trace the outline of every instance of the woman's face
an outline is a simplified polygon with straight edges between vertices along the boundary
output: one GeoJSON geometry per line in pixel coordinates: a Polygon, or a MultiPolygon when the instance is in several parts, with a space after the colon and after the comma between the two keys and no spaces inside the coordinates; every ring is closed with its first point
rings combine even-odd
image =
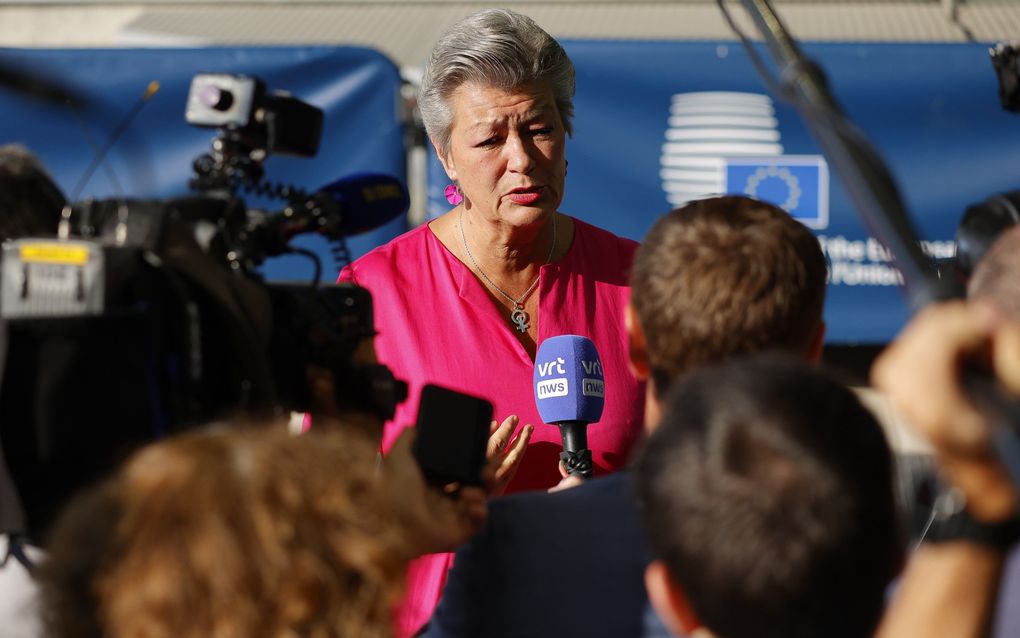
{"type": "Polygon", "coordinates": [[[469,82],[461,85],[451,96],[450,104],[453,114],[450,147],[446,157],[440,157],[449,176],[459,184],[467,209],[497,223],[526,226],[556,211],[562,199],[565,174],[565,130],[551,90],[543,84],[527,85],[510,91],[469,82]]]}

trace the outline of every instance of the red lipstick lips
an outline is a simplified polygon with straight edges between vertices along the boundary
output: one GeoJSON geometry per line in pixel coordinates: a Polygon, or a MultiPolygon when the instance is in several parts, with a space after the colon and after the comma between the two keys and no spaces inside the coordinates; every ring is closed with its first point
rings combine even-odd
{"type": "Polygon", "coordinates": [[[509,199],[515,203],[523,205],[529,205],[534,203],[541,197],[542,191],[542,187],[533,187],[531,188],[514,190],[509,195],[509,199]]]}

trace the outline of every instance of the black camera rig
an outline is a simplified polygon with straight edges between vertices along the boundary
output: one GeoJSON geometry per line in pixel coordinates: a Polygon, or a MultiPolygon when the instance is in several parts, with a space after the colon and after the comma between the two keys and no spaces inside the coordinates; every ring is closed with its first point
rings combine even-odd
{"type": "MultiPolygon", "coordinates": [[[[965,210],[957,229],[956,238],[957,250],[955,264],[958,275],[965,279],[970,277],[977,263],[991,247],[1000,234],[1009,228],[1020,223],[1020,189],[993,195],[981,202],[970,205],[965,210]]],[[[1014,113],[1020,112],[1020,51],[1015,44],[999,43],[988,51],[998,80],[1000,102],[1002,109],[1014,113]]]]}
{"type": "Polygon", "coordinates": [[[54,512],[64,498],[52,496],[53,474],[77,475],[84,483],[105,469],[120,450],[233,413],[263,416],[295,411],[315,413],[322,402],[310,371],[329,373],[334,391],[326,403],[390,418],[407,389],[386,367],[357,355],[374,334],[371,296],[356,285],[319,285],[318,275],[308,283],[267,283],[256,269],[267,257],[292,252],[315,255],[290,246],[292,236],[315,231],[340,244],[352,227],[347,196],[386,204],[386,215],[407,209],[407,193],[395,179],[377,175],[346,182],[345,189],[308,193],[296,187],[266,184],[261,163],[271,152],[313,156],[318,148],[323,116],[321,110],[283,93],[269,93],[257,78],[213,74],[194,77],[185,116],[191,124],[219,128],[210,153],[194,161],[193,196],[167,200],[114,199],[78,202],[65,209],[58,237],[18,239],[4,243],[0,292],[3,375],[0,390],[0,440],[23,499],[52,500],[54,512]],[[284,200],[285,208],[276,212],[248,210],[238,191],[270,193],[284,200]]]}

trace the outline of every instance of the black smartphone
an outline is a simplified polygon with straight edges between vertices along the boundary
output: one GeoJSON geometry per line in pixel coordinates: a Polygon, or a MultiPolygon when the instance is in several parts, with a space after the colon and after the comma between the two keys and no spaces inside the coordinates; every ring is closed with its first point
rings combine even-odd
{"type": "Polygon", "coordinates": [[[414,445],[414,454],[427,481],[434,485],[444,485],[455,482],[469,486],[478,486],[482,484],[481,472],[486,462],[486,452],[493,412],[493,405],[487,400],[428,383],[422,388],[417,419],[417,434],[414,445]]]}

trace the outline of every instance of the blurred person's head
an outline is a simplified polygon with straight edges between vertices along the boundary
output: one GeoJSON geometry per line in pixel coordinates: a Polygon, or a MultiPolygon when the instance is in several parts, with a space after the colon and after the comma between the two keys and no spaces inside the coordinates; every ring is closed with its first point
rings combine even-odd
{"type": "Polygon", "coordinates": [[[403,535],[395,528],[377,477],[376,440],[337,431],[315,432],[296,437],[275,429],[197,431],[154,444],[137,452],[114,477],[73,503],[55,530],[41,577],[48,635],[56,637],[193,636],[389,636],[391,606],[399,595],[409,550],[403,535]]]}
{"type": "Polygon", "coordinates": [[[65,197],[36,157],[26,149],[18,145],[10,144],[0,147],[0,241],[29,236],[51,237],[56,235],[61,213],[66,201],[65,197]]]}
{"type": "Polygon", "coordinates": [[[642,450],[636,468],[642,519],[659,559],[648,568],[646,581],[653,604],[673,630],[689,632],[700,626],[720,638],[790,638],[824,636],[863,638],[872,632],[882,612],[885,588],[900,567],[901,552],[892,489],[891,454],[879,425],[852,392],[805,363],[775,354],[761,354],[693,372],[669,390],[663,419],[642,450]]]}
{"type": "MultiPolygon", "coordinates": [[[[56,235],[62,209],[66,202],[65,197],[49,175],[36,156],[19,144],[0,145],[0,242],[26,237],[52,237],[56,235]]],[[[24,531],[27,525],[26,516],[22,514],[23,507],[31,506],[18,491],[12,476],[8,473],[6,460],[0,460],[0,531],[24,531]]],[[[6,328],[0,328],[0,350],[8,356],[18,345],[10,343],[6,328]]],[[[18,377],[27,372],[14,365],[5,365],[4,359],[0,359],[0,370],[8,368],[7,377],[18,377]]],[[[12,415],[0,407],[3,420],[11,420],[12,415]]]]}
{"type": "Polygon", "coordinates": [[[693,201],[661,217],[652,227],[636,253],[631,279],[632,295],[627,320],[631,338],[631,359],[638,376],[650,378],[655,395],[660,398],[674,379],[704,364],[722,361],[736,355],[774,349],[790,352],[814,361],[820,357],[825,328],[822,316],[827,272],[826,262],[816,237],[803,225],[777,206],[743,196],[725,196],[693,201]]]}
{"type": "Polygon", "coordinates": [[[1014,321],[1020,321],[1020,226],[1014,226],[1000,235],[977,263],[968,282],[967,295],[969,299],[984,301],[992,305],[1014,321]]]}

